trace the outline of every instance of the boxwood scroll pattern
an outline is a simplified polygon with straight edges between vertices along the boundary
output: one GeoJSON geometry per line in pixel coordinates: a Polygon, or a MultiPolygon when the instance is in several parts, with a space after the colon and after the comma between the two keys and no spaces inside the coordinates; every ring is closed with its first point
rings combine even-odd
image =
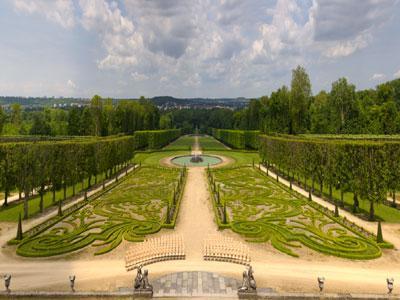
{"type": "Polygon", "coordinates": [[[304,246],[326,254],[353,259],[372,259],[381,256],[381,248],[372,240],[368,239],[340,223],[340,219],[333,218],[305,199],[287,190],[268,178],[252,167],[240,167],[238,168],[209,170],[209,178],[218,191],[219,196],[213,197],[215,202],[222,203],[226,208],[228,224],[224,224],[219,213],[217,217],[220,224],[227,225],[234,231],[247,237],[249,241],[258,242],[265,242],[270,241],[273,247],[280,251],[292,256],[298,256],[294,249],[304,246]]]}
{"type": "Polygon", "coordinates": [[[56,224],[38,235],[22,240],[17,249],[17,254],[22,256],[39,257],[58,255],[68,253],[90,245],[98,248],[94,255],[104,254],[114,249],[124,240],[134,242],[143,240],[145,235],[158,232],[162,227],[170,228],[174,225],[184,184],[186,173],[186,169],[174,169],[143,167],[117,186],[92,202],[73,212],[56,224]]]}

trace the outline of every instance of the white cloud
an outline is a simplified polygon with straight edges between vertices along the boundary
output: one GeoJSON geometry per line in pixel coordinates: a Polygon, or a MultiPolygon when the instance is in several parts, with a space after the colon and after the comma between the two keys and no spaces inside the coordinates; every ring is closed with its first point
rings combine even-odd
{"type": "MultiPolygon", "coordinates": [[[[14,0],[16,10],[30,14],[37,13],[65,27],[71,27],[77,24],[98,38],[101,50],[95,52],[97,56],[93,59],[103,75],[111,70],[119,82],[125,81],[124,89],[133,86],[138,90],[147,86],[153,91],[161,87],[158,91],[167,93],[204,86],[207,94],[210,90],[206,87],[225,88],[228,92],[232,86],[239,91],[254,88],[260,90],[290,76],[290,70],[298,64],[308,66],[316,62],[331,63],[367,47],[373,42],[376,30],[384,25],[390,18],[394,0],[309,0],[305,1],[287,0],[266,1],[262,0],[247,1],[233,0],[208,1],[202,0],[122,0],[118,1],[98,0],[56,0],[14,0]]],[[[377,76],[383,74],[375,74],[371,80],[381,80],[377,76]]]]}
{"type": "Polygon", "coordinates": [[[283,53],[287,56],[290,55],[294,55],[311,44],[314,27],[314,17],[313,13],[317,2],[314,1],[312,6],[308,9],[306,22],[300,22],[304,13],[294,0],[278,0],[274,9],[268,9],[267,13],[272,17],[272,22],[260,25],[259,30],[261,34],[260,38],[254,41],[252,45],[251,58],[259,61],[263,59],[274,59],[279,55],[283,53]]]}
{"type": "Polygon", "coordinates": [[[132,78],[136,81],[144,81],[149,79],[150,77],[144,74],[141,74],[137,72],[132,72],[131,74],[132,78]]]}
{"type": "Polygon", "coordinates": [[[76,85],[70,78],[67,82],[67,86],[72,89],[75,89],[76,87],[76,85]]]}
{"type": "Polygon", "coordinates": [[[335,44],[332,46],[328,46],[333,43],[329,43],[326,44],[326,49],[322,51],[324,52],[323,53],[326,57],[333,58],[349,56],[358,50],[365,48],[368,44],[368,42],[371,38],[370,39],[370,35],[359,35],[353,40],[339,41],[332,44],[335,44]]]}
{"type": "Polygon", "coordinates": [[[390,19],[394,7],[397,3],[397,0],[367,0],[359,1],[323,0],[317,0],[317,4],[315,12],[315,25],[314,40],[321,50],[323,55],[330,58],[335,58],[348,56],[363,48],[367,47],[373,38],[373,33],[390,19]]]}
{"type": "Polygon", "coordinates": [[[370,79],[371,80],[382,80],[386,78],[386,75],[384,74],[379,73],[375,73],[375,75],[374,73],[370,79]]]}
{"type": "Polygon", "coordinates": [[[141,35],[136,32],[132,21],[123,16],[116,2],[109,3],[103,0],[80,0],[79,2],[82,12],[82,16],[81,23],[86,30],[91,30],[97,32],[101,39],[103,46],[107,52],[107,56],[98,62],[99,69],[124,69],[137,63],[138,50],[142,48],[143,41],[141,35]]]}
{"type": "Polygon", "coordinates": [[[396,73],[395,72],[393,76],[396,78],[400,78],[400,68],[396,73]]]}
{"type": "Polygon", "coordinates": [[[72,28],[75,24],[75,18],[74,5],[72,0],[54,0],[50,1],[42,0],[14,0],[14,6],[16,10],[29,14],[33,14],[35,13],[43,15],[49,20],[58,24],[65,28],[72,28]]]}

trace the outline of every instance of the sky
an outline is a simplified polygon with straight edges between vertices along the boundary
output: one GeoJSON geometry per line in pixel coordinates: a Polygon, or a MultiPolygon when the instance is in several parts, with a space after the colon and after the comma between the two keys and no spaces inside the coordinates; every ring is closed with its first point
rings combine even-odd
{"type": "Polygon", "coordinates": [[[400,77],[400,0],[157,0],[1,0],[0,5],[0,96],[41,96],[90,97],[96,94],[106,97],[122,98],[149,97],[164,95],[179,97],[258,97],[266,95],[283,85],[290,85],[291,71],[298,65],[305,67],[310,77],[314,94],[323,89],[329,91],[333,81],[344,76],[359,89],[372,88],[380,83],[400,77]]]}

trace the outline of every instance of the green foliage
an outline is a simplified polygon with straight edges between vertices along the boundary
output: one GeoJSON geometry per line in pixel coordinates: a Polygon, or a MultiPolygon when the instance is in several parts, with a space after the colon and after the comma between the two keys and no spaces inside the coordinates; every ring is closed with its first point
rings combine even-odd
{"type": "Polygon", "coordinates": [[[178,183],[177,196],[179,200],[183,189],[186,171],[177,169],[155,168],[144,167],[140,169],[119,182],[114,189],[106,191],[102,196],[90,201],[85,201],[76,209],[58,218],[56,222],[36,232],[22,240],[17,249],[17,254],[22,256],[41,257],[59,255],[79,250],[90,245],[98,248],[94,255],[104,254],[114,249],[124,240],[132,242],[142,241],[145,235],[157,232],[163,227],[171,228],[175,223],[180,200],[175,204],[171,203],[174,187],[178,183]],[[167,219],[167,207],[170,207],[170,224],[164,224],[167,219]]]}
{"type": "Polygon", "coordinates": [[[23,236],[22,224],[21,215],[20,213],[19,215],[18,224],[17,231],[16,240],[20,240],[18,241],[22,240],[23,236]]]}
{"type": "Polygon", "coordinates": [[[292,70],[292,76],[290,97],[289,112],[289,134],[296,134],[305,132],[309,126],[309,109],[311,98],[311,85],[309,77],[304,68],[299,65],[296,69],[292,70]]]}
{"type": "Polygon", "coordinates": [[[185,135],[186,136],[182,136],[177,139],[162,149],[167,150],[187,150],[191,148],[191,147],[194,143],[194,138],[193,136],[185,135]]]}
{"type": "MultiPolygon", "coordinates": [[[[400,143],[396,141],[375,141],[357,140],[323,139],[319,138],[313,139],[309,136],[302,138],[294,138],[286,136],[261,136],[260,141],[260,155],[263,161],[281,171],[298,178],[302,182],[308,184],[310,178],[318,182],[320,186],[328,186],[330,190],[334,188],[344,193],[352,193],[370,202],[370,219],[375,218],[375,203],[386,202],[387,192],[397,188],[400,181],[398,166],[400,158],[400,143]]],[[[400,214],[394,209],[388,207],[384,209],[392,211],[392,214],[400,214]]],[[[381,218],[386,218],[382,213],[381,218]]]]}
{"type": "MultiPolygon", "coordinates": [[[[147,140],[145,146],[159,147],[166,144],[180,134],[180,130],[148,131],[139,133],[133,136],[98,138],[79,138],[68,140],[61,139],[47,140],[35,139],[26,141],[18,139],[14,142],[0,143],[0,172],[1,176],[0,191],[4,191],[8,194],[15,189],[28,195],[33,189],[42,190],[47,187],[56,193],[61,187],[74,186],[87,178],[90,187],[92,178],[97,178],[99,174],[104,174],[108,177],[115,173],[116,169],[128,163],[133,156],[134,150],[141,146],[137,144],[138,137],[145,136],[147,140]]],[[[3,210],[7,210],[8,220],[17,221],[16,217],[20,211],[20,207],[14,205],[0,210],[0,220],[3,210]]],[[[33,214],[28,211],[30,197],[24,204],[24,219],[33,214]]],[[[34,211],[38,212],[38,207],[34,207],[34,211]]]]}
{"type": "Polygon", "coordinates": [[[227,148],[224,144],[218,141],[213,137],[209,136],[201,136],[197,139],[199,139],[199,143],[201,148],[203,151],[218,150],[226,150],[227,148]]]}
{"type": "Polygon", "coordinates": [[[383,237],[381,225],[381,224],[380,220],[378,223],[377,236],[377,243],[382,243],[384,242],[383,237]]]}
{"type": "Polygon", "coordinates": [[[215,127],[212,131],[212,135],[218,140],[231,147],[235,149],[244,149],[248,148],[253,149],[258,149],[259,140],[258,135],[259,137],[259,131],[253,131],[235,130],[215,129],[215,127]]]}
{"type": "MultiPolygon", "coordinates": [[[[226,203],[229,223],[224,228],[230,227],[233,231],[245,236],[249,241],[258,242],[271,242],[272,246],[278,250],[292,256],[298,256],[294,249],[304,246],[325,254],[352,259],[372,259],[381,256],[381,250],[374,240],[366,237],[357,230],[345,225],[340,218],[335,218],[315,202],[311,202],[295,193],[290,191],[252,167],[238,167],[240,168],[209,169],[209,182],[217,182],[221,187],[221,201],[226,203]]],[[[218,224],[222,223],[222,215],[217,213],[218,224]]],[[[215,198],[213,201],[215,208],[217,205],[215,198]]]]}
{"type": "Polygon", "coordinates": [[[181,135],[181,131],[178,129],[172,129],[168,130],[164,130],[142,131],[136,131],[134,137],[135,135],[135,145],[136,149],[141,149],[145,148],[150,149],[159,149],[168,144],[172,141],[176,139],[181,135]]]}

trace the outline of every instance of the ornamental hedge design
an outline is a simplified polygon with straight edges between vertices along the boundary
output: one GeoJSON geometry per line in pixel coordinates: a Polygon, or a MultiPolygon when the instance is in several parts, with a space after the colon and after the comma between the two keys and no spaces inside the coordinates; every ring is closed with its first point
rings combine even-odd
{"type": "Polygon", "coordinates": [[[289,255],[297,257],[296,248],[306,247],[325,254],[352,259],[372,259],[381,256],[381,250],[377,243],[373,240],[373,236],[367,238],[357,230],[345,225],[340,218],[336,218],[317,204],[306,199],[285,188],[256,169],[251,167],[240,167],[236,168],[214,169],[208,170],[210,186],[213,193],[214,208],[217,213],[217,218],[221,228],[229,228],[245,237],[251,242],[270,242],[274,248],[289,255]]]}
{"type": "Polygon", "coordinates": [[[99,197],[91,201],[87,201],[86,205],[81,205],[76,209],[49,226],[32,231],[36,234],[30,234],[18,244],[17,255],[32,257],[44,257],[65,254],[90,246],[96,247],[95,255],[104,254],[114,249],[124,240],[131,242],[142,241],[146,235],[158,232],[162,228],[174,228],[186,175],[186,169],[143,167],[129,175],[114,188],[109,190],[99,197]]]}

